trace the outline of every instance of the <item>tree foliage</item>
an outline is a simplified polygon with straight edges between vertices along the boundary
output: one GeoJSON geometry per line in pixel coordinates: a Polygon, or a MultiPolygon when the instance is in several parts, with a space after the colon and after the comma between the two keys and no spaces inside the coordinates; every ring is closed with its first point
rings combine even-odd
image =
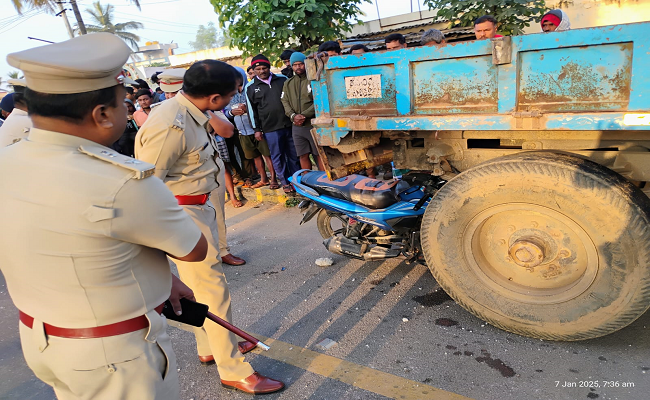
{"type": "Polygon", "coordinates": [[[479,17],[488,14],[493,15],[499,23],[498,32],[507,35],[517,35],[522,34],[524,28],[530,26],[530,22],[537,22],[547,10],[544,0],[424,0],[424,3],[431,9],[438,9],[437,16],[444,18],[450,21],[450,27],[456,26],[469,27],[474,25],[474,21],[479,17]]]}
{"type": "Polygon", "coordinates": [[[12,3],[17,12],[20,14],[26,9],[33,9],[35,8],[44,10],[49,13],[54,13],[57,8],[55,0],[12,0],[12,3]]]}
{"type": "Polygon", "coordinates": [[[196,41],[190,41],[189,44],[195,51],[211,49],[211,48],[220,47],[227,45],[227,38],[218,30],[213,22],[209,22],[206,26],[200,24],[196,34],[196,41]]]}
{"type": "Polygon", "coordinates": [[[168,67],[172,64],[164,62],[163,62],[153,62],[147,65],[149,67],[168,67]]]}
{"type": "MultiPolygon", "coordinates": [[[[54,13],[59,11],[58,5],[56,4],[64,0],[11,0],[17,12],[21,15],[25,8],[26,9],[42,9],[49,13],[54,13]]],[[[139,1],[140,0],[130,0],[130,2],[134,4],[140,11],[141,7],[139,1]]]]}
{"type": "Polygon", "coordinates": [[[309,49],[324,41],[338,38],[345,32],[351,30],[361,12],[358,6],[364,2],[371,2],[371,0],[210,0],[217,14],[222,27],[226,27],[228,36],[232,39],[231,45],[241,49],[247,57],[261,52],[270,58],[277,58],[285,48],[292,48],[302,51],[309,49]]]}
{"type": "Polygon", "coordinates": [[[10,79],[23,79],[24,77],[21,73],[21,71],[12,71],[7,74],[7,75],[9,78],[10,79]]]}
{"type": "Polygon", "coordinates": [[[113,23],[113,15],[112,15],[114,8],[111,4],[106,5],[105,7],[101,5],[100,1],[93,2],[93,8],[86,9],[86,11],[90,16],[94,24],[85,25],[88,32],[107,32],[112,33],[119,37],[136,50],[138,49],[139,36],[129,31],[130,30],[136,30],[145,27],[142,23],[134,21],[130,21],[122,23],[113,23]]]}

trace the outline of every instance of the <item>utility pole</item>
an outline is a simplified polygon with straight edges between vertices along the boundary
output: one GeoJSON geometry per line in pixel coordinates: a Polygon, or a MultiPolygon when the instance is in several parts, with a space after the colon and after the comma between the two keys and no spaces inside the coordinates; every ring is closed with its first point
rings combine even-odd
{"type": "Polygon", "coordinates": [[[87,34],[86,28],[84,23],[76,1],[77,0],[70,0],[70,4],[72,8],[74,14],[77,21],[78,26],[80,34],[83,35],[87,34]]]}
{"type": "Polygon", "coordinates": [[[67,30],[70,37],[70,38],[74,38],[74,34],[66,14],[66,9],[63,7],[62,2],[57,2],[60,12],[56,15],[61,15],[65,24],[67,30]]]}

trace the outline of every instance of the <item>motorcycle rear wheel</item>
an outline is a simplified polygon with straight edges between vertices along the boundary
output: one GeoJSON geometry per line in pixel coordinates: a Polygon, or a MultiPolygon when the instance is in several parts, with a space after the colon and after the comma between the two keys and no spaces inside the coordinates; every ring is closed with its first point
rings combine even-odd
{"type": "Polygon", "coordinates": [[[337,236],[344,235],[348,226],[348,217],[341,213],[337,213],[321,209],[317,217],[317,227],[323,239],[327,239],[333,236],[337,236]]]}

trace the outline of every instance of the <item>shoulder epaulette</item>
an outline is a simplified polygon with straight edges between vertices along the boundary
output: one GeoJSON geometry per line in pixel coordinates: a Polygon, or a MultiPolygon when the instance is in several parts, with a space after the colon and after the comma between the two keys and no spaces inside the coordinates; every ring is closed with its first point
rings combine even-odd
{"type": "Polygon", "coordinates": [[[80,146],[78,150],[82,153],[87,155],[132,171],[135,172],[135,179],[143,179],[153,175],[154,174],[155,166],[151,164],[123,155],[113,150],[98,146],[80,146]]]}
{"type": "Polygon", "coordinates": [[[173,121],[171,127],[180,131],[184,132],[185,128],[185,124],[186,110],[183,106],[177,112],[176,116],[173,121]]]}
{"type": "Polygon", "coordinates": [[[151,105],[150,107],[152,110],[164,103],[164,101],[162,102],[160,102],[152,104],[151,105]]]}

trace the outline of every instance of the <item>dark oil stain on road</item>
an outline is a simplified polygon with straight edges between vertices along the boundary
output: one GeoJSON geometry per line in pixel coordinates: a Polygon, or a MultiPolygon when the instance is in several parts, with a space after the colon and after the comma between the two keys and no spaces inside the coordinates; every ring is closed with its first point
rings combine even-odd
{"type": "Polygon", "coordinates": [[[607,361],[607,359],[603,356],[599,356],[598,359],[602,361],[607,361]]]}
{"type": "Polygon", "coordinates": [[[599,397],[599,395],[595,393],[591,392],[587,394],[587,398],[594,399],[599,397]]]}
{"type": "Polygon", "coordinates": [[[482,356],[474,358],[477,362],[486,364],[490,367],[500,372],[502,376],[507,377],[512,377],[516,375],[515,371],[510,367],[505,364],[502,360],[498,359],[492,359],[491,354],[484,349],[481,349],[482,356]]]}
{"type": "Polygon", "coordinates": [[[579,371],[574,369],[569,369],[569,371],[575,373],[579,373],[579,371]]]}
{"type": "Polygon", "coordinates": [[[377,280],[373,280],[369,282],[371,284],[376,286],[381,284],[383,281],[383,279],[375,279],[377,280]]]}
{"type": "MultiPolygon", "coordinates": [[[[485,349],[481,349],[481,356],[475,358],[476,361],[487,364],[490,367],[500,372],[502,376],[507,377],[512,377],[516,375],[515,371],[501,360],[492,358],[490,353],[485,349]]],[[[452,354],[455,355],[463,355],[470,357],[474,355],[473,352],[468,351],[460,352],[462,351],[457,351],[452,354]]],[[[446,348],[451,349],[456,349],[456,346],[447,345],[446,348]]],[[[542,372],[542,370],[537,370],[538,372],[542,372]]]]}
{"type": "Polygon", "coordinates": [[[441,326],[449,327],[453,326],[458,325],[458,322],[454,320],[446,318],[440,318],[435,320],[435,324],[441,326]]]}
{"type": "Polygon", "coordinates": [[[446,345],[446,348],[452,350],[456,350],[457,348],[456,346],[450,345],[446,345]]]}
{"type": "Polygon", "coordinates": [[[477,357],[474,359],[480,363],[484,363],[496,370],[500,372],[503,377],[512,377],[516,375],[515,371],[510,367],[505,364],[502,360],[498,359],[492,359],[489,355],[489,353],[484,353],[484,357],[477,357]]]}
{"type": "Polygon", "coordinates": [[[452,301],[452,299],[443,289],[439,289],[435,291],[421,296],[416,296],[411,299],[426,307],[430,307],[441,304],[448,301],[452,301]]]}

